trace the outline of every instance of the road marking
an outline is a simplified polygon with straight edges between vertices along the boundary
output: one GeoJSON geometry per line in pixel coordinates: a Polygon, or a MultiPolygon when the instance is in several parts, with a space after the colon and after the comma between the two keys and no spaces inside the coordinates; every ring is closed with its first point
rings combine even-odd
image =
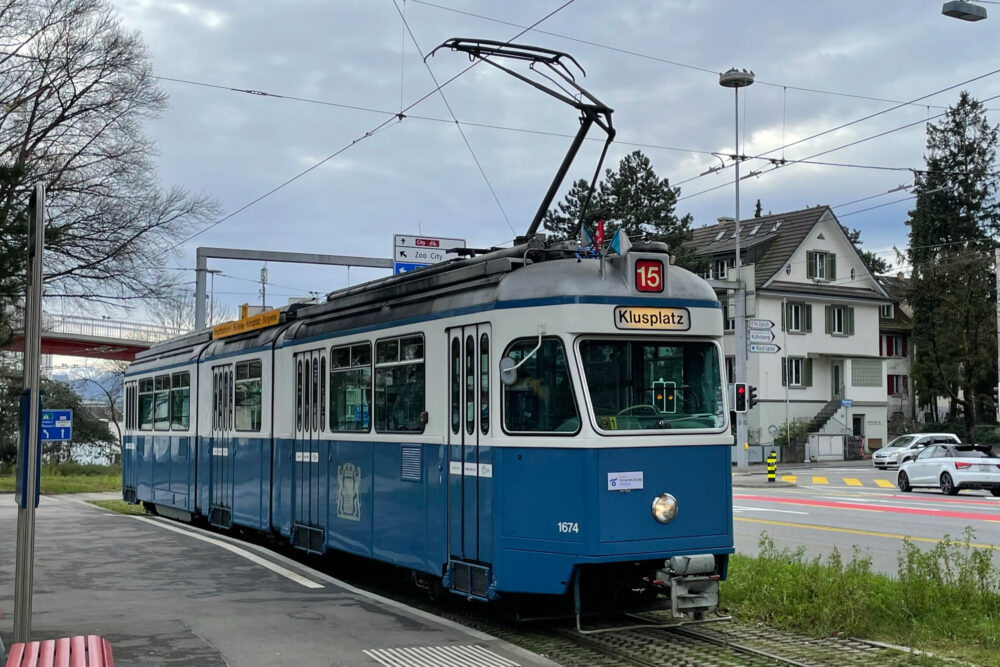
{"type": "Polygon", "coordinates": [[[747,506],[740,506],[734,505],[733,507],[734,511],[757,511],[781,513],[805,515],[808,515],[808,512],[775,509],[773,508],[753,507],[747,506]]]}
{"type": "Polygon", "coordinates": [[[213,538],[163,523],[163,522],[137,516],[136,519],[160,528],[171,531],[218,546],[234,554],[244,558],[273,572],[305,587],[314,589],[325,588],[322,584],[313,581],[286,568],[271,562],[244,549],[213,538]]]}
{"type": "Polygon", "coordinates": [[[733,494],[734,500],[744,500],[780,503],[837,509],[846,509],[864,511],[890,512],[903,514],[930,515],[949,518],[995,522],[1000,522],[1000,515],[994,515],[978,513],[925,508],[884,505],[863,504],[856,502],[827,501],[815,499],[733,494]]]}
{"type": "Polygon", "coordinates": [[[862,482],[856,478],[844,478],[844,482],[849,486],[862,486],[862,482]]]}
{"type": "Polygon", "coordinates": [[[784,475],[781,477],[781,481],[786,482],[794,483],[798,480],[796,475],[784,475]]]}
{"type": "Polygon", "coordinates": [[[888,480],[880,479],[875,479],[874,482],[876,485],[882,488],[895,488],[896,485],[892,482],[888,480]]]}
{"type": "Polygon", "coordinates": [[[828,478],[824,476],[812,476],[812,484],[828,484],[828,478]]]}
{"type": "MultiPolygon", "coordinates": [[[[734,517],[734,521],[795,528],[801,528],[820,531],[843,533],[863,536],[878,537],[901,540],[906,539],[915,542],[921,542],[937,544],[943,542],[943,539],[919,537],[890,533],[827,526],[823,526],[763,519],[756,519],[741,517],[734,517]]],[[[952,544],[1000,551],[1000,545],[961,542],[953,540],[948,540],[952,544]]]]}

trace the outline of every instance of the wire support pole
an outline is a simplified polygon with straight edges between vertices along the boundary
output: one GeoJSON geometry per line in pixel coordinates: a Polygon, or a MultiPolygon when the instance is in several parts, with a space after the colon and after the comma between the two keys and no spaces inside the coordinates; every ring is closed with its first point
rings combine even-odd
{"type": "MultiPolygon", "coordinates": [[[[741,269],[740,224],[740,167],[739,134],[739,108],[738,95],[739,87],[734,87],[735,111],[735,214],[735,267],[737,286],[735,297],[735,322],[734,341],[736,366],[735,373],[735,383],[743,383],[747,381],[746,303],[745,299],[746,291],[741,269]]],[[[747,413],[736,413],[737,427],[736,432],[737,470],[741,472],[748,471],[747,413]]]]}

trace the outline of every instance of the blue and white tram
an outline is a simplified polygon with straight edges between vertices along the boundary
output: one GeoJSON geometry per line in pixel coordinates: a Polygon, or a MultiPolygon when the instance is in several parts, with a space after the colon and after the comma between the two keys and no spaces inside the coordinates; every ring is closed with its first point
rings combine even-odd
{"type": "Polygon", "coordinates": [[[308,552],[343,551],[408,568],[418,580],[469,597],[489,600],[527,594],[617,599],[626,593],[669,594],[676,614],[699,615],[716,606],[718,586],[733,550],[730,428],[724,388],[721,307],[708,283],[672,264],[663,244],[635,245],[623,255],[580,259],[566,243],[547,243],[539,236],[514,247],[334,292],[322,304],[291,307],[154,346],[126,371],[126,429],[123,466],[124,498],[181,519],[200,517],[221,528],[236,526],[277,534],[308,552]]]}

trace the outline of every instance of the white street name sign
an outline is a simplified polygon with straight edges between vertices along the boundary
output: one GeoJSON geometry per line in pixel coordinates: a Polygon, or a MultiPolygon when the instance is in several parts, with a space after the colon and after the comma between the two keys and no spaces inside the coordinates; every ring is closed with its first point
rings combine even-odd
{"type": "Polygon", "coordinates": [[[772,331],[768,330],[764,331],[754,330],[748,331],[748,340],[752,343],[769,343],[773,341],[775,337],[772,331]]]}
{"type": "Polygon", "coordinates": [[[774,322],[769,320],[761,319],[747,319],[747,328],[751,330],[769,330],[774,326],[774,322]]]}
{"type": "Polygon", "coordinates": [[[755,343],[751,343],[748,350],[752,353],[775,353],[779,352],[781,348],[777,345],[773,344],[755,343]]]}

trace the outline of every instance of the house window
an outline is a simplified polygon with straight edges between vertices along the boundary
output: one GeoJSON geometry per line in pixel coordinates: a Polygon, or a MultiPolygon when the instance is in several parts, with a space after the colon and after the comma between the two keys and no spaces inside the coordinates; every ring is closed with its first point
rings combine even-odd
{"type": "Polygon", "coordinates": [[[735,320],[734,315],[727,302],[722,305],[724,325],[724,331],[735,331],[735,320]]]}
{"type": "Polygon", "coordinates": [[[735,382],[735,356],[727,356],[725,359],[726,371],[727,383],[731,384],[735,382]]]}
{"type": "Polygon", "coordinates": [[[761,223],[759,223],[753,227],[749,234],[749,236],[751,236],[756,235],[761,227],[761,223]]]}
{"type": "Polygon", "coordinates": [[[887,391],[889,395],[896,396],[902,396],[907,394],[908,377],[904,375],[889,374],[887,377],[887,391]]]}
{"type": "Polygon", "coordinates": [[[729,262],[728,259],[720,259],[714,261],[714,273],[716,278],[722,280],[726,279],[729,266],[729,262]]]}
{"type": "Polygon", "coordinates": [[[881,387],[882,361],[875,359],[852,359],[851,366],[852,385],[855,387],[881,387]]]}
{"type": "Polygon", "coordinates": [[[854,334],[854,309],[851,307],[837,306],[827,306],[825,310],[826,316],[826,333],[846,336],[854,334]]]}
{"type": "Polygon", "coordinates": [[[794,333],[804,333],[811,332],[811,316],[812,308],[810,304],[795,302],[787,302],[782,314],[782,330],[786,330],[794,333]]]}
{"type": "Polygon", "coordinates": [[[725,234],[725,230],[724,229],[719,231],[714,240],[717,241],[721,239],[724,235],[725,234]]]}
{"type": "Polygon", "coordinates": [[[832,281],[836,279],[836,258],[834,254],[823,251],[807,251],[807,278],[818,280],[832,281]]]}
{"type": "Polygon", "coordinates": [[[800,357],[787,357],[782,359],[782,385],[793,387],[808,387],[812,385],[812,359],[800,357]]]}
{"type": "Polygon", "coordinates": [[[881,306],[880,307],[880,316],[883,318],[890,319],[894,317],[894,304],[886,304],[881,306]]]}
{"type": "Polygon", "coordinates": [[[906,357],[906,347],[904,337],[899,335],[885,335],[883,338],[883,343],[884,355],[888,357],[906,357]]]}

